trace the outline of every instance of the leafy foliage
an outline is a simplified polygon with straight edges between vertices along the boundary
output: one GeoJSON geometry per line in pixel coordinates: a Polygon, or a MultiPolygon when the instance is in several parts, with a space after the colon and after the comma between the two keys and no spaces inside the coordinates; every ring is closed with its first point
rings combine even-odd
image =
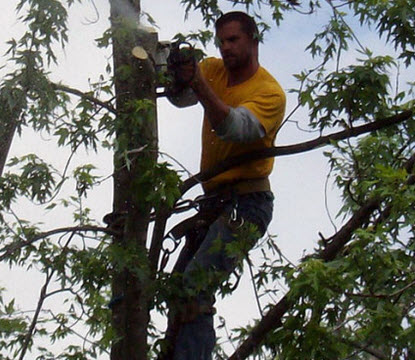
{"type": "Polygon", "coordinates": [[[310,126],[317,127],[321,130],[340,125],[347,127],[358,121],[372,121],[375,114],[375,118],[384,118],[389,114],[388,109],[392,100],[388,99],[390,88],[390,80],[387,72],[388,68],[393,65],[393,60],[389,57],[380,57],[374,58],[369,55],[368,59],[363,61],[361,65],[351,65],[350,67],[331,73],[324,79],[318,79],[310,81],[300,95],[303,105],[308,105],[310,109],[310,126]]]}
{"type": "MultiPolygon", "coordinates": [[[[151,220],[168,210],[175,211],[180,197],[181,176],[167,163],[156,163],[150,159],[153,150],[142,130],[145,124],[155,122],[153,101],[130,97],[122,104],[124,113],[118,113],[115,104],[121,96],[115,93],[111,65],[97,81],[91,80],[89,91],[81,91],[51,81],[50,71],[59,60],[55,50],[68,42],[68,11],[75,0],[20,0],[17,5],[19,20],[28,28],[21,38],[8,41],[8,62],[11,70],[0,83],[0,135],[13,123],[20,134],[29,127],[38,135],[48,134],[59,148],[70,149],[70,154],[62,172],[34,153],[9,158],[7,171],[0,177],[0,260],[14,269],[37,270],[41,283],[39,293],[31,296],[34,312],[22,311],[5,290],[0,293],[0,359],[23,359],[33,355],[39,359],[106,359],[117,335],[111,325],[111,277],[126,269],[145,284],[145,305],[164,315],[168,298],[175,294],[177,277],[157,270],[158,260],[156,236],[146,249],[138,245],[112,242],[109,236],[119,237],[119,228],[103,228],[98,225],[87,205],[88,195],[107,179],[94,163],[72,165],[71,160],[82,148],[90,154],[105,148],[115,152],[114,172],[135,172],[132,199],[153,209],[151,220]],[[18,205],[23,203],[49,217],[64,211],[72,217],[70,226],[46,231],[43,223],[25,219],[18,205]],[[64,304],[56,310],[49,304],[50,297],[64,304]],[[72,188],[68,196],[65,187],[72,188]]],[[[285,291],[290,306],[281,318],[281,326],[275,325],[262,339],[253,356],[259,359],[368,359],[370,355],[380,359],[410,359],[415,357],[415,263],[415,202],[414,167],[415,127],[412,113],[410,121],[351,140],[333,142],[325,153],[334,182],[341,192],[343,203],[338,216],[346,222],[368,203],[376,203],[372,212],[355,228],[337,255],[330,262],[320,256],[341,231],[319,242],[316,254],[305,257],[297,265],[287,261],[272,236],[261,242],[261,263],[254,268],[253,280],[262,317],[246,327],[232,331],[226,340],[243,343],[285,291]]],[[[260,23],[263,7],[278,25],[292,12],[323,17],[326,21],[306,49],[318,65],[297,74],[298,88],[292,91],[298,98],[299,106],[309,111],[309,128],[322,133],[338,129],[352,129],[357,125],[376,121],[414,108],[413,83],[398,86],[393,75],[400,67],[412,66],[415,55],[415,7],[411,0],[387,1],[288,1],[237,0],[228,2],[254,13],[260,23]],[[395,49],[395,54],[376,54],[360,44],[358,25],[375,32],[395,49]],[[356,46],[358,59],[343,61],[343,56],[351,54],[356,46]]],[[[225,2],[214,0],[180,0],[185,12],[200,11],[207,27],[211,26],[225,2]]],[[[106,31],[96,45],[104,48],[131,35],[127,27],[106,31]]],[[[151,321],[145,328],[154,344],[148,358],[156,357],[160,333],[151,321]]],[[[178,35],[178,39],[191,39],[206,44],[213,34],[207,29],[187,35],[178,35]]],[[[136,70],[129,63],[117,68],[117,79],[128,80],[136,70]]],[[[233,244],[226,250],[241,258],[245,256],[246,248],[233,244]]],[[[234,285],[226,281],[220,290],[223,296],[233,292],[234,285]]],[[[218,345],[217,356],[228,357],[227,350],[218,345]]],[[[244,229],[241,237],[248,240],[254,229],[244,229]]],[[[200,286],[209,280],[201,273],[200,286]]],[[[224,318],[220,327],[227,329],[224,318]]],[[[263,21],[263,30],[270,26],[263,21]]]]}

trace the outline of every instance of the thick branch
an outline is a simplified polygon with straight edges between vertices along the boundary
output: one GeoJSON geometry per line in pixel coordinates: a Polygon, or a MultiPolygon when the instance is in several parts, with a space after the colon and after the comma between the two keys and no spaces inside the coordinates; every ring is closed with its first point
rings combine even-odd
{"type": "Polygon", "coordinates": [[[217,175],[222,173],[233,167],[250,161],[267,158],[301,153],[309,151],[328,145],[333,142],[343,140],[382,129],[394,125],[398,124],[411,118],[414,114],[412,110],[408,110],[393,116],[375,121],[374,122],[345,130],[302,143],[292,145],[273,147],[258,151],[241,155],[225,160],[212,169],[199,173],[185,181],[181,188],[182,195],[195,185],[206,181],[217,175]]]}
{"type": "Polygon", "coordinates": [[[380,360],[388,360],[389,358],[379,350],[372,348],[368,346],[355,341],[348,340],[343,338],[339,338],[340,341],[344,343],[352,346],[359,350],[367,353],[380,360]]]}
{"type": "Polygon", "coordinates": [[[156,74],[153,62],[149,59],[155,56],[158,40],[158,34],[143,31],[136,26],[140,16],[140,0],[110,0],[110,17],[112,32],[114,83],[116,97],[117,127],[115,135],[120,145],[114,155],[114,168],[119,169],[114,174],[113,213],[126,213],[121,235],[113,237],[113,243],[126,249],[134,249],[134,254],[128,255],[137,256],[140,260],[132,267],[127,265],[128,261],[120,262],[118,266],[114,266],[111,282],[113,299],[122,299],[112,306],[111,320],[116,340],[112,343],[110,360],[143,360],[148,358],[148,325],[150,321],[150,306],[152,301],[151,280],[148,271],[148,256],[146,248],[152,203],[145,195],[152,191],[154,184],[148,183],[147,170],[157,162],[157,150],[158,144],[156,102],[156,74]],[[131,50],[138,45],[142,46],[149,56],[146,60],[133,56],[131,50]],[[125,160],[124,151],[131,151],[135,152],[135,160],[128,165],[125,160]],[[136,100],[154,104],[150,107],[140,107],[136,100]],[[130,70],[130,77],[123,76],[126,68],[130,70]],[[134,150],[146,147],[148,151],[134,150]],[[132,121],[144,118],[148,121],[132,121]]]}
{"type": "Polygon", "coordinates": [[[6,129],[2,129],[1,134],[2,140],[0,144],[0,176],[2,175],[3,171],[12,142],[17,125],[16,121],[11,120],[6,129]]]}
{"type": "Polygon", "coordinates": [[[60,84],[55,83],[51,85],[55,88],[54,89],[72,94],[87,100],[108,110],[114,114],[118,114],[116,110],[109,102],[105,102],[98,99],[93,96],[79,90],[60,84]]]}

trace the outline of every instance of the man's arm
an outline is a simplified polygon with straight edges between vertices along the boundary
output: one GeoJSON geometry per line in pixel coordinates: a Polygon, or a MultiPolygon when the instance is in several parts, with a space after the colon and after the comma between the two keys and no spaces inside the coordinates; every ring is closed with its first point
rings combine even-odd
{"type": "Polygon", "coordinates": [[[255,116],[255,115],[246,108],[242,106],[234,108],[227,105],[216,95],[206,80],[202,75],[198,65],[194,77],[190,84],[195,93],[205,110],[208,119],[212,127],[220,138],[225,141],[238,142],[249,142],[257,140],[265,136],[265,131],[259,120],[255,116]]]}
{"type": "Polygon", "coordinates": [[[189,83],[190,87],[183,89],[180,93],[168,97],[172,104],[179,107],[185,107],[193,105],[199,101],[204,108],[207,117],[212,127],[220,138],[225,141],[238,142],[249,142],[257,140],[265,136],[265,131],[259,120],[246,108],[242,106],[233,108],[224,103],[214,92],[202,74],[198,64],[182,64],[182,65],[177,73],[181,80],[189,83]]]}
{"type": "Polygon", "coordinates": [[[198,99],[202,105],[205,111],[207,117],[213,129],[216,130],[219,125],[226,119],[230,112],[230,107],[221,100],[214,92],[206,80],[203,76],[198,65],[197,64],[194,72],[194,76],[190,84],[198,99]]]}
{"type": "Polygon", "coordinates": [[[264,128],[255,115],[244,106],[240,106],[235,108],[230,108],[230,111],[226,118],[219,124],[215,130],[218,136],[224,141],[237,142],[252,142],[264,137],[266,133],[264,128]]]}

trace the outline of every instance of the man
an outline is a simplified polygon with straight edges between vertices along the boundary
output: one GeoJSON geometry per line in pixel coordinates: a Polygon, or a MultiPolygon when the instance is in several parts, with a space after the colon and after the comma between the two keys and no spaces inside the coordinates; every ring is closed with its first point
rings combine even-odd
{"type": "MultiPolygon", "coordinates": [[[[273,198],[268,178],[273,166],[273,157],[241,164],[217,176],[202,184],[207,200],[202,206],[200,217],[204,225],[193,229],[186,234],[187,243],[179,258],[175,268],[175,274],[181,274],[182,286],[181,297],[170,304],[169,324],[166,337],[169,345],[160,359],[189,360],[210,360],[215,342],[213,323],[213,313],[214,293],[239,264],[243,256],[265,232],[272,216],[273,198]]],[[[200,101],[204,109],[202,141],[201,171],[210,169],[227,158],[272,146],[278,129],[283,119],[285,108],[285,95],[279,84],[258,62],[258,30],[254,20],[244,12],[231,12],[220,16],[215,25],[216,35],[222,59],[208,58],[199,64],[189,63],[180,65],[175,72],[176,81],[190,85],[178,94],[169,96],[170,102],[181,107],[200,101]]]]}

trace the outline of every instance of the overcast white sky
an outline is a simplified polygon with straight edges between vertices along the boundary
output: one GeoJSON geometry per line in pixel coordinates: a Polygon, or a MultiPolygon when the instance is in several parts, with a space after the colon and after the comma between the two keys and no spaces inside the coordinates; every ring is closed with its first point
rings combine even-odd
{"type": "MultiPolygon", "coordinates": [[[[276,198],[274,218],[268,232],[277,236],[276,241],[285,255],[293,261],[297,261],[305,250],[311,251],[316,244],[319,231],[328,236],[334,232],[326,211],[325,196],[325,184],[328,166],[320,150],[304,154],[277,158],[271,181],[276,198]]],[[[108,0],[95,0],[96,12],[92,2],[85,0],[83,6],[77,4],[71,12],[70,29],[70,42],[60,59],[59,66],[53,69],[52,79],[82,90],[88,90],[88,79],[97,80],[99,75],[105,72],[108,53],[95,49],[93,42],[108,26],[108,0]]],[[[323,24],[318,16],[311,18],[292,14],[277,30],[274,26],[266,36],[260,50],[260,63],[271,72],[286,90],[296,86],[292,73],[297,73],[311,64],[311,58],[303,49],[311,41],[315,31],[320,31],[323,24]]],[[[193,173],[198,172],[202,110],[200,106],[184,109],[176,109],[162,98],[158,104],[160,149],[175,158],[193,173]]],[[[174,34],[202,28],[200,15],[192,15],[185,23],[183,10],[179,5],[179,0],[142,0],[142,9],[151,14],[158,24],[159,40],[169,40],[174,34]]],[[[236,293],[231,297],[218,303],[218,312],[229,320],[229,327],[242,325],[258,314],[249,280],[246,276],[236,293]]],[[[28,131],[13,144],[12,155],[34,152],[51,159],[61,169],[64,164],[68,152],[55,150],[53,141],[45,133],[41,138],[28,131]]],[[[24,297],[23,302],[25,306],[34,308],[38,291],[35,284],[22,272],[14,272],[0,278],[0,286],[11,286],[10,296],[24,297]],[[33,297],[27,295],[29,290],[33,297]]],[[[0,53],[4,53],[6,40],[13,36],[17,38],[23,29],[16,20],[14,8],[17,1],[0,0],[1,7],[0,18],[2,29],[0,36],[0,53]]],[[[111,211],[111,182],[107,181],[96,195],[89,197],[89,204],[99,222],[104,214],[111,211]]],[[[295,124],[289,123],[281,131],[277,140],[277,145],[297,143],[318,136],[300,131],[295,124]]],[[[103,150],[98,154],[84,154],[81,160],[98,164],[100,174],[108,176],[111,172],[112,155],[103,150]]],[[[368,46],[374,46],[381,51],[384,46],[371,32],[363,32],[360,39],[368,46]]],[[[338,196],[329,185],[328,202],[332,215],[336,215],[339,205],[338,196]]],[[[53,222],[47,221],[49,228],[70,224],[70,220],[55,213],[53,222]]],[[[30,208],[21,208],[20,212],[27,217],[39,220],[45,216],[30,208]]],[[[303,111],[293,116],[303,128],[307,123],[307,113],[303,111]]],[[[296,97],[288,93],[287,115],[296,106],[296,97]]],[[[208,47],[208,55],[217,56],[217,51],[212,47],[208,47]]],[[[222,1],[224,11],[232,9],[226,1],[222,1]]],[[[260,252],[256,250],[252,256],[255,260],[260,252]]],[[[264,6],[262,15],[269,19],[264,6]]],[[[414,70],[408,76],[415,77],[414,70]]],[[[191,195],[201,191],[197,188],[191,195]]]]}

